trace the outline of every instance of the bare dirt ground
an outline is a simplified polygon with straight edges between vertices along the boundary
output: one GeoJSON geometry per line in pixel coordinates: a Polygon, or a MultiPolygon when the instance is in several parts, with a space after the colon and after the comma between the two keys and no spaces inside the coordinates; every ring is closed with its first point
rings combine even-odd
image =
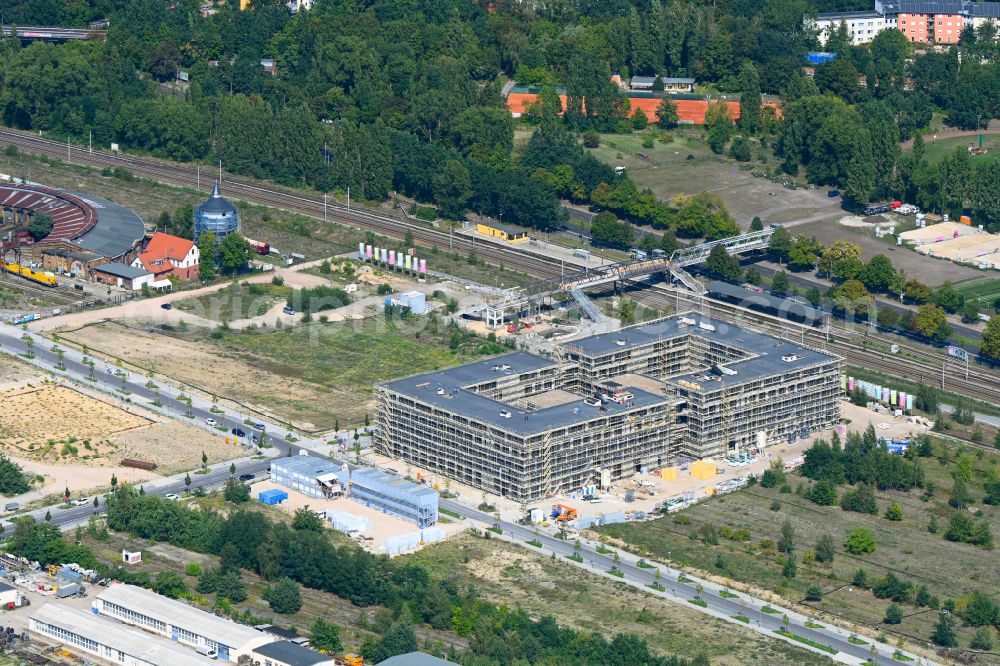
{"type": "Polygon", "coordinates": [[[982,276],[982,272],[974,268],[963,266],[947,261],[934,260],[905,247],[898,247],[874,236],[874,228],[880,223],[884,229],[891,222],[898,222],[897,216],[872,216],[859,223],[855,216],[838,215],[833,217],[812,221],[794,222],[787,224],[793,236],[802,235],[815,238],[825,246],[831,246],[835,240],[847,240],[857,243],[862,249],[863,257],[866,261],[877,254],[882,254],[888,257],[896,268],[903,270],[906,274],[934,287],[946,281],[956,282],[982,276]],[[839,223],[843,217],[845,224],[839,223]]]}
{"type": "Polygon", "coordinates": [[[272,414],[279,420],[287,417],[273,413],[269,406],[251,403],[256,393],[254,387],[279,387],[284,402],[313,403],[326,400],[326,393],[321,386],[277,374],[256,366],[241,358],[219,354],[210,346],[175,338],[171,338],[108,322],[60,333],[61,338],[75,343],[87,345],[93,354],[120,357],[125,361],[213,393],[243,402],[263,413],[272,414]]]}
{"type": "Polygon", "coordinates": [[[148,426],[150,421],[66,387],[48,383],[33,388],[16,389],[0,396],[0,446],[20,457],[43,461],[95,460],[113,455],[118,447],[109,440],[110,436],[148,426]]]}
{"type": "Polygon", "coordinates": [[[44,379],[44,374],[34,367],[7,354],[0,354],[0,391],[5,391],[38,383],[44,379]]]}

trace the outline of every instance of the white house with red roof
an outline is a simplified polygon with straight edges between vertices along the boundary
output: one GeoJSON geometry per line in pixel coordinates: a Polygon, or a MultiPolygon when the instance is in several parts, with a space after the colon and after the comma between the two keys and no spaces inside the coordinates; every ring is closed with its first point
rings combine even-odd
{"type": "Polygon", "coordinates": [[[199,249],[192,240],[185,239],[157,231],[150,240],[146,248],[131,265],[144,268],[154,274],[157,281],[165,279],[171,274],[184,281],[197,277],[200,257],[199,249]]]}

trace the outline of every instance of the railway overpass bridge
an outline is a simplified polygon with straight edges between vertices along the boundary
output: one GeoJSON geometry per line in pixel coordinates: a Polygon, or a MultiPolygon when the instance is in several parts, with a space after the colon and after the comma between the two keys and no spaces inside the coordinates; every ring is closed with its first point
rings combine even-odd
{"type": "MultiPolygon", "coordinates": [[[[531,305],[559,293],[569,293],[582,305],[582,299],[587,299],[582,290],[609,284],[617,284],[646,277],[658,273],[668,273],[677,281],[696,294],[705,294],[705,287],[683,268],[704,262],[716,246],[723,246],[730,255],[767,248],[774,229],[766,229],[677,249],[669,258],[635,259],[593,269],[585,269],[557,278],[540,281],[527,287],[505,290],[501,296],[486,305],[474,308],[474,312],[484,312],[487,325],[491,328],[499,328],[504,324],[506,311],[513,309],[518,311],[531,310],[531,305]]],[[[583,307],[588,316],[597,309],[583,307]]]]}

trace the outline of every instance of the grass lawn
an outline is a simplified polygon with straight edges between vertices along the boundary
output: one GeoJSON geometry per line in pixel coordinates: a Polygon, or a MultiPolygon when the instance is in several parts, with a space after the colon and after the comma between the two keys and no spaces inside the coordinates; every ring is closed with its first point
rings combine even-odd
{"type": "MultiPolygon", "coordinates": [[[[978,136],[970,135],[943,139],[936,141],[926,141],[925,146],[925,155],[929,163],[936,163],[952,152],[957,148],[966,149],[969,145],[978,146],[978,136]]],[[[1000,135],[983,135],[983,147],[988,149],[988,154],[979,156],[970,156],[973,163],[983,162],[996,159],[1000,156],[1000,135]]]]}
{"type": "MultiPolygon", "coordinates": [[[[920,498],[921,492],[876,491],[880,513],[874,516],[846,512],[837,507],[818,506],[795,493],[781,494],[778,489],[752,488],[702,502],[678,514],[648,522],[611,525],[597,529],[603,537],[625,542],[651,559],[662,559],[670,552],[673,562],[779,593],[791,602],[801,599],[809,585],[819,585],[825,593],[816,608],[868,628],[880,624],[890,601],[850,585],[855,572],[863,567],[873,579],[891,572],[916,586],[923,584],[942,601],[955,598],[960,608],[972,591],[980,590],[995,598],[1000,595],[1000,561],[992,551],[947,541],[942,537],[953,510],[946,504],[953,482],[951,474],[961,449],[937,441],[936,457],[920,459],[927,479],[936,487],[928,502],[920,498]],[[790,581],[781,576],[784,557],[775,548],[785,518],[794,525],[798,575],[790,581]],[[847,532],[856,527],[868,527],[876,534],[877,552],[867,557],[854,557],[839,548],[847,532]],[[714,547],[692,537],[703,524],[749,529],[754,539],[747,543],[723,539],[714,547]],[[831,566],[802,562],[803,553],[812,549],[822,534],[831,534],[839,550],[831,566]],[[880,517],[892,501],[901,503],[905,520],[896,523],[880,517]],[[932,515],[938,521],[938,534],[926,530],[932,515]],[[780,503],[780,511],[771,511],[772,502],[780,503]]],[[[981,510],[993,533],[1000,534],[1000,509],[981,504],[988,472],[1000,462],[996,454],[970,450],[967,454],[974,470],[969,489],[974,499],[973,510],[981,510]]],[[[937,615],[933,612],[920,613],[913,604],[904,604],[906,619],[892,631],[923,640],[929,639],[937,615]]],[[[787,478],[791,488],[811,486],[810,480],[792,474],[787,478]]],[[[960,644],[966,646],[973,635],[972,628],[957,626],[960,644]]]]}
{"type": "Polygon", "coordinates": [[[262,283],[241,284],[235,281],[228,287],[215,293],[203,295],[182,300],[176,303],[174,308],[221,322],[228,322],[240,319],[252,318],[264,314],[277,302],[285,300],[293,291],[291,287],[262,283]]]}
{"type": "Polygon", "coordinates": [[[464,534],[445,541],[433,544],[414,554],[403,556],[406,560],[422,563],[435,576],[446,576],[460,586],[475,585],[482,597],[497,604],[524,608],[532,618],[548,614],[580,631],[599,633],[608,636],[621,632],[635,633],[647,640],[654,652],[664,655],[678,654],[689,658],[704,652],[715,663],[773,665],[822,664],[829,663],[823,658],[724,621],[702,615],[695,610],[637,590],[620,582],[585,572],[559,558],[552,560],[551,554],[524,549],[495,539],[483,539],[464,534]]]}
{"type": "Polygon", "coordinates": [[[974,300],[981,306],[981,311],[990,312],[1000,304],[1000,278],[982,278],[984,279],[971,280],[954,285],[955,291],[964,296],[968,300],[974,300]]]}

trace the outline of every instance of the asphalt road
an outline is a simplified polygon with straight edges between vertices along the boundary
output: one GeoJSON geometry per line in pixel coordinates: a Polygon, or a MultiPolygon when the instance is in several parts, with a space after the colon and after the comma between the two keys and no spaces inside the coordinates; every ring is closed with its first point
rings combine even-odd
{"type": "MultiPolygon", "coordinates": [[[[165,386],[160,386],[159,399],[167,413],[182,414],[189,411],[194,415],[191,423],[209,428],[205,420],[213,418],[229,432],[235,427],[249,433],[252,429],[234,416],[214,414],[210,410],[210,406],[195,400],[189,410],[187,404],[176,399],[177,393],[165,386]]],[[[95,361],[94,374],[96,382],[89,382],[90,367],[82,363],[82,354],[63,347],[65,371],[56,373],[85,385],[90,385],[107,392],[113,392],[122,387],[121,377],[106,373],[104,362],[95,361]]],[[[85,506],[64,509],[57,506],[41,508],[23,515],[30,515],[42,521],[47,510],[51,512],[52,523],[61,526],[71,526],[86,520],[93,513],[103,513],[104,506],[95,507],[90,503],[85,506]]],[[[130,395],[118,394],[123,400],[127,397],[137,403],[150,403],[156,399],[156,389],[146,388],[147,378],[133,372],[126,380],[126,387],[130,395]]],[[[21,339],[23,332],[18,328],[0,323],[0,346],[5,353],[22,355],[27,353],[27,343],[21,339]]],[[[183,492],[186,488],[181,474],[144,484],[144,491],[161,495],[183,492]]],[[[202,485],[206,490],[222,485],[229,476],[229,464],[212,468],[208,474],[192,476],[192,485],[202,485]]],[[[54,368],[58,360],[57,354],[51,351],[53,342],[32,334],[35,343],[33,349],[36,359],[54,368]]],[[[258,473],[269,467],[270,459],[237,462],[237,474],[258,473]]],[[[282,454],[294,447],[278,437],[272,436],[267,441],[282,454]]],[[[6,537],[12,532],[12,526],[5,522],[0,536],[6,537]]]]}
{"type": "MultiPolygon", "coordinates": [[[[722,597],[713,585],[705,585],[700,593],[696,588],[698,581],[687,583],[677,582],[680,571],[666,568],[660,583],[675,596],[689,600],[699,595],[707,604],[707,609],[727,617],[744,614],[751,618],[751,627],[773,635],[776,630],[784,628],[795,634],[833,648],[858,660],[874,659],[876,663],[888,665],[899,664],[890,657],[894,649],[882,644],[879,655],[872,657],[869,646],[851,644],[843,632],[832,629],[812,629],[804,626],[799,616],[784,627],[781,616],[764,613],[760,610],[764,603],[741,594],[733,599],[722,597]]],[[[638,568],[631,555],[624,555],[616,565],[612,555],[598,553],[591,545],[584,544],[579,553],[588,568],[606,572],[616,566],[624,575],[623,582],[643,590],[656,581],[653,569],[638,568]]],[[[189,411],[193,414],[192,423],[208,428],[206,420],[213,417],[228,432],[235,428],[251,431],[238,416],[213,414],[210,410],[211,404],[202,399],[194,400],[190,410],[185,402],[178,401],[172,387],[160,386],[158,396],[165,412],[179,415],[189,411]]],[[[97,362],[93,372],[96,382],[90,382],[91,367],[83,363],[83,355],[75,350],[63,348],[65,370],[55,372],[83,384],[96,384],[99,389],[112,393],[123,386],[121,378],[106,371],[104,362],[97,362]]],[[[542,550],[564,557],[574,554],[574,543],[543,533],[535,534],[531,528],[501,520],[498,525],[507,535],[522,542],[536,539],[543,544],[542,550]]],[[[96,509],[91,502],[83,506],[63,509],[59,505],[41,508],[22,515],[31,515],[37,520],[44,520],[45,512],[51,512],[51,523],[65,529],[86,522],[90,515],[104,513],[103,500],[96,509]]],[[[21,329],[0,323],[0,347],[5,354],[24,355],[29,350],[21,329]]],[[[151,402],[157,398],[156,389],[146,388],[147,377],[134,373],[126,377],[125,385],[133,402],[151,402]]],[[[145,483],[144,492],[162,496],[171,493],[179,494],[187,489],[181,474],[145,483]]],[[[34,361],[54,369],[59,359],[50,340],[32,334],[34,361]]],[[[193,483],[208,490],[222,485],[230,476],[229,465],[223,463],[212,468],[208,474],[193,476],[193,483]]],[[[441,506],[488,525],[496,523],[493,516],[447,499],[441,499],[441,506]]],[[[299,448],[281,438],[272,425],[268,425],[269,442],[280,455],[296,454],[299,448]]],[[[270,459],[237,462],[237,474],[260,473],[270,465],[270,459]]],[[[5,538],[13,532],[10,522],[3,524],[1,536],[5,538]]],[[[703,610],[692,605],[694,612],[703,610]]]]}

